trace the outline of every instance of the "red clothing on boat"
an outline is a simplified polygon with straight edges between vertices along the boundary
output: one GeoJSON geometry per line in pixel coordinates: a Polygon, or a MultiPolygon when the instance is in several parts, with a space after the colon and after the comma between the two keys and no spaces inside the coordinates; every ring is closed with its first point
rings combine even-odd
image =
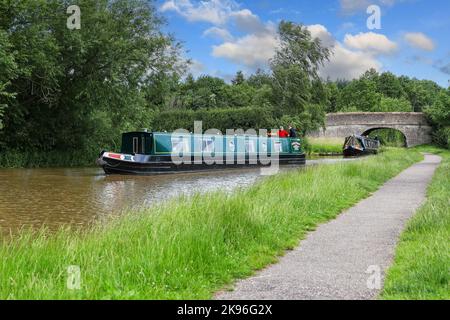
{"type": "Polygon", "coordinates": [[[280,138],[287,138],[289,137],[289,133],[285,130],[279,130],[279,133],[278,134],[280,138]]]}

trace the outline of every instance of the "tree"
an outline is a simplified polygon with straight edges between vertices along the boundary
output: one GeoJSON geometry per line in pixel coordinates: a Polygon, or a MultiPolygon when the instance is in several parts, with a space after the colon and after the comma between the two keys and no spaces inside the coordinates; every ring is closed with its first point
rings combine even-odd
{"type": "Polygon", "coordinates": [[[280,43],[280,47],[276,52],[275,56],[271,62],[272,67],[288,67],[295,65],[307,75],[310,79],[318,79],[318,68],[323,65],[323,63],[329,59],[330,54],[330,50],[322,45],[320,38],[313,38],[308,30],[305,26],[291,22],[281,21],[278,28],[278,35],[280,43]]]}
{"type": "Polygon", "coordinates": [[[272,102],[274,106],[278,106],[278,112],[280,115],[285,113],[294,115],[294,114],[303,112],[307,103],[311,97],[311,82],[306,73],[297,65],[287,66],[283,66],[273,66],[273,74],[272,89],[273,93],[272,102]]]}
{"type": "Polygon", "coordinates": [[[405,98],[392,98],[384,96],[382,96],[379,110],[376,111],[385,112],[413,112],[413,109],[411,103],[405,98]]]}
{"type": "Polygon", "coordinates": [[[399,77],[405,92],[408,99],[411,103],[413,107],[415,112],[421,112],[427,107],[432,106],[441,89],[437,84],[431,81],[414,79],[410,79],[406,77],[399,77]]]}
{"type": "Polygon", "coordinates": [[[353,111],[373,112],[380,111],[380,107],[382,95],[376,92],[376,83],[364,76],[359,79],[354,80],[347,85],[342,91],[341,96],[339,110],[344,112],[353,111]]]}
{"type": "Polygon", "coordinates": [[[245,78],[243,73],[242,71],[238,71],[236,74],[235,78],[232,80],[232,84],[235,85],[240,85],[244,83],[245,82],[245,78]]]}
{"type": "Polygon", "coordinates": [[[3,117],[6,109],[11,101],[15,96],[15,93],[10,91],[9,88],[12,80],[14,80],[17,75],[17,65],[15,61],[14,57],[11,51],[11,46],[8,40],[7,35],[3,30],[0,30],[0,71],[1,69],[0,78],[0,132],[3,127],[3,117]]]}
{"type": "Polygon", "coordinates": [[[435,128],[434,135],[434,141],[440,145],[445,147],[450,148],[450,90],[446,90],[442,89],[438,95],[436,100],[433,105],[425,109],[425,112],[428,116],[433,124],[435,128]]]}
{"type": "Polygon", "coordinates": [[[325,85],[325,89],[326,93],[327,101],[325,105],[325,111],[328,113],[334,113],[339,111],[340,97],[341,94],[338,85],[334,82],[332,82],[328,81],[325,85]]]}
{"type": "Polygon", "coordinates": [[[260,69],[258,69],[255,74],[253,74],[247,79],[247,83],[251,86],[255,88],[260,88],[264,86],[264,85],[269,86],[273,85],[272,84],[272,76],[268,73],[267,73],[260,69]]]}
{"type": "MultiPolygon", "coordinates": [[[[272,87],[273,89],[273,104],[277,106],[280,114],[287,114],[296,115],[308,112],[307,106],[311,101],[311,89],[313,86],[313,81],[320,82],[318,72],[319,68],[329,58],[330,54],[329,49],[322,46],[321,41],[317,38],[313,38],[308,30],[305,26],[291,22],[282,21],[279,25],[278,34],[280,46],[271,62],[271,67],[273,75],[272,87]]],[[[312,128],[321,126],[320,122],[310,125],[312,128]]]]}
{"type": "Polygon", "coordinates": [[[383,72],[377,80],[377,91],[387,97],[391,98],[395,98],[399,99],[407,96],[403,88],[399,79],[393,74],[389,72],[383,72]]]}
{"type": "Polygon", "coordinates": [[[173,38],[161,32],[162,20],[157,14],[152,1],[142,0],[88,0],[70,1],[70,4],[78,4],[82,9],[82,22],[80,30],[69,30],[66,26],[68,0],[32,0],[10,1],[1,0],[0,17],[1,29],[5,31],[17,66],[17,76],[10,81],[10,92],[16,93],[13,104],[4,111],[4,129],[0,140],[10,149],[62,150],[87,148],[93,140],[97,144],[108,144],[122,131],[144,125],[150,120],[150,113],[145,98],[146,88],[154,84],[155,75],[182,72],[183,64],[179,58],[180,48],[173,38]]]}

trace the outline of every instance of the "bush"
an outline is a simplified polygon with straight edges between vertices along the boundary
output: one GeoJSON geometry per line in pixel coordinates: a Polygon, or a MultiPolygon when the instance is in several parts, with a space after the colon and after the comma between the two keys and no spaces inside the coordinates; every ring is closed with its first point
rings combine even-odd
{"type": "Polygon", "coordinates": [[[443,127],[436,130],[433,134],[433,140],[437,145],[450,149],[450,126],[448,127],[443,127]]]}
{"type": "Polygon", "coordinates": [[[399,98],[382,97],[381,99],[380,112],[412,112],[413,108],[411,104],[407,99],[403,98],[397,99],[399,98]]]}
{"type": "Polygon", "coordinates": [[[275,123],[272,111],[266,108],[246,107],[247,108],[227,109],[212,109],[214,110],[202,109],[197,111],[189,110],[184,110],[164,111],[157,114],[153,122],[152,130],[159,131],[174,131],[178,129],[185,129],[191,132],[194,132],[194,121],[203,121],[203,130],[212,129],[218,129],[225,133],[227,129],[271,129],[275,123]]]}

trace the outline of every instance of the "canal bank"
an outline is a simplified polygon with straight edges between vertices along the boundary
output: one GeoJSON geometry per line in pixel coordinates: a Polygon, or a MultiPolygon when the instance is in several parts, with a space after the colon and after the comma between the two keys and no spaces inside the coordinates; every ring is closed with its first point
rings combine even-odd
{"type": "MultiPolygon", "coordinates": [[[[100,168],[38,168],[36,169],[0,169],[0,192],[1,196],[0,207],[0,235],[13,233],[22,228],[29,228],[38,229],[44,226],[53,231],[65,226],[84,228],[99,221],[106,222],[111,218],[119,216],[125,211],[151,207],[182,195],[188,197],[193,195],[217,191],[230,192],[237,188],[247,188],[264,178],[261,174],[260,169],[249,169],[214,171],[200,173],[145,176],[105,175],[100,168]]],[[[340,158],[327,157],[308,160],[307,165],[331,164],[336,162],[356,160],[340,158]]],[[[280,172],[298,169],[298,166],[282,166],[280,172]]]]}
{"type": "Polygon", "coordinates": [[[450,233],[450,150],[428,147],[419,147],[425,152],[432,152],[443,158],[442,164],[437,170],[427,191],[427,200],[408,223],[405,230],[400,237],[400,241],[396,249],[394,262],[387,272],[385,284],[380,298],[394,300],[402,299],[411,300],[431,299],[436,300],[450,300],[450,275],[449,271],[450,261],[449,243],[450,233]]]}
{"type": "Polygon", "coordinates": [[[234,291],[220,294],[217,298],[228,300],[242,299],[247,300],[342,300],[373,299],[377,297],[384,283],[384,273],[391,264],[398,238],[406,223],[424,201],[427,187],[436,169],[440,165],[441,158],[434,155],[425,155],[425,160],[412,166],[382,186],[378,191],[343,213],[333,221],[322,225],[303,240],[299,246],[287,254],[276,264],[248,279],[238,282],[234,291]]]}
{"type": "Polygon", "coordinates": [[[374,191],[386,181],[423,158],[416,150],[390,150],[382,154],[361,161],[341,163],[324,166],[315,166],[269,178],[245,190],[229,194],[217,193],[184,198],[138,212],[133,213],[87,232],[76,233],[66,229],[53,236],[25,234],[0,245],[0,254],[3,258],[0,267],[0,298],[20,299],[25,298],[70,298],[107,299],[111,298],[190,299],[210,298],[214,292],[238,278],[251,275],[253,271],[276,261],[278,256],[287,249],[295,247],[300,239],[319,224],[335,217],[343,210],[351,206],[374,191]],[[80,290],[68,290],[66,286],[67,268],[74,265],[80,267],[82,283],[80,290]]]}

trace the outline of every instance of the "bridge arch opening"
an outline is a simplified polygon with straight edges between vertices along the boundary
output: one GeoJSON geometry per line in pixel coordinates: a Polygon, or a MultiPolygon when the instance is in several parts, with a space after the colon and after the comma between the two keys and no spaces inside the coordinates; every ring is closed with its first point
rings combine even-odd
{"type": "Polygon", "coordinates": [[[396,129],[384,127],[378,128],[372,128],[364,132],[363,135],[368,136],[372,138],[378,138],[383,146],[398,147],[408,147],[407,138],[405,134],[401,131],[396,129]]]}

